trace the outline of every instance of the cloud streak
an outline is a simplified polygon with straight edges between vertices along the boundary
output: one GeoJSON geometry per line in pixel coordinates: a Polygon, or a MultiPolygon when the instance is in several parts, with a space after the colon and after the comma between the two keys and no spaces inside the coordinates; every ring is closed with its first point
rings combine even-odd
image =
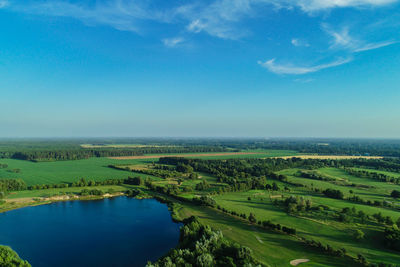
{"type": "Polygon", "coordinates": [[[386,41],[388,42],[374,43],[370,43],[363,46],[361,46],[354,50],[354,52],[362,52],[370,50],[372,50],[388,46],[394,44],[398,43],[399,42],[391,41],[386,41]]]}
{"type": "Polygon", "coordinates": [[[297,5],[301,7],[302,10],[308,12],[312,12],[336,8],[345,8],[354,7],[352,8],[365,7],[382,6],[398,2],[397,0],[298,0],[294,1],[297,5]]]}
{"type": "Polygon", "coordinates": [[[180,44],[184,42],[184,39],[181,37],[177,37],[173,38],[168,38],[162,39],[163,44],[168,47],[175,47],[180,44]]]}
{"type": "Polygon", "coordinates": [[[267,69],[271,72],[278,74],[288,74],[299,75],[316,72],[321,70],[338,66],[345,64],[351,61],[352,61],[351,57],[346,59],[339,59],[335,61],[329,63],[312,66],[296,66],[289,64],[288,65],[280,64],[275,63],[275,59],[273,59],[263,62],[259,61],[258,64],[267,69]]]}
{"type": "Polygon", "coordinates": [[[330,29],[327,25],[323,25],[322,29],[323,28],[333,39],[332,43],[330,47],[332,49],[346,49],[354,53],[372,50],[387,46],[397,43],[396,41],[386,41],[375,43],[374,42],[368,43],[354,37],[350,35],[349,31],[349,27],[344,27],[339,31],[335,31],[330,29]]]}

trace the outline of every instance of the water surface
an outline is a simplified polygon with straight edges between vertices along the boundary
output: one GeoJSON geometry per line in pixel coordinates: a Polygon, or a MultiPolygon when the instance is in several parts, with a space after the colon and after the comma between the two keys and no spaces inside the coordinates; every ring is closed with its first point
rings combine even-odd
{"type": "Polygon", "coordinates": [[[0,244],[11,246],[22,258],[28,260],[33,267],[76,266],[144,266],[148,260],[155,261],[177,245],[179,238],[179,224],[173,222],[167,206],[153,199],[141,200],[124,197],[119,197],[110,199],[89,201],[77,201],[59,202],[46,205],[24,208],[0,214],[0,244]]]}

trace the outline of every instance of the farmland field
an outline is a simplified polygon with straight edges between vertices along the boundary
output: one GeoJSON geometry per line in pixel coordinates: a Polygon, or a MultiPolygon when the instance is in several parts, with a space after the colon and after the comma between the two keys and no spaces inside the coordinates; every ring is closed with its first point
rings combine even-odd
{"type": "MultiPolygon", "coordinates": [[[[0,179],[9,178],[22,178],[28,185],[43,184],[68,183],[74,182],[82,178],[99,181],[107,179],[122,178],[126,178],[133,175],[130,172],[115,170],[108,167],[109,164],[117,164],[119,161],[106,158],[91,158],[82,160],[70,161],[40,162],[35,162],[7,159],[1,159],[1,163],[7,164],[9,167],[6,169],[0,169],[0,179]],[[9,170],[20,169],[18,173],[9,170]]],[[[127,162],[134,164],[137,164],[141,161],[136,160],[127,162]]],[[[144,176],[140,174],[134,174],[137,175],[144,176]]]]}

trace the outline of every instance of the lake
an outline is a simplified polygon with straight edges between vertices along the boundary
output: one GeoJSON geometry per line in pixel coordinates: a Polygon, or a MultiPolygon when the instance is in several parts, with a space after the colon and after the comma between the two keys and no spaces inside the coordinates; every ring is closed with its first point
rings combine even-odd
{"type": "Polygon", "coordinates": [[[29,261],[33,267],[62,266],[144,266],[148,260],[154,261],[161,257],[178,244],[180,224],[173,222],[167,206],[153,199],[140,200],[126,197],[118,197],[102,200],[57,202],[51,204],[19,209],[0,214],[0,244],[10,246],[24,259],[29,261]]]}

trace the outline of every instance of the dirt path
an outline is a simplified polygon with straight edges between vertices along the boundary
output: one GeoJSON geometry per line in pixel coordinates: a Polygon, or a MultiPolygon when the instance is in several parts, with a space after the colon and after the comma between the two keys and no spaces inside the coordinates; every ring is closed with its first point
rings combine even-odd
{"type": "Polygon", "coordinates": [[[148,159],[164,157],[202,157],[217,156],[221,156],[242,155],[250,155],[265,154],[265,153],[245,152],[227,152],[225,153],[205,153],[201,154],[197,153],[187,154],[173,154],[175,155],[167,154],[153,155],[133,156],[109,157],[109,158],[114,159],[122,160],[135,159],[148,159]]]}
{"type": "Polygon", "coordinates": [[[290,261],[290,265],[295,266],[300,265],[298,264],[309,262],[309,259],[297,259],[290,261]]]}

